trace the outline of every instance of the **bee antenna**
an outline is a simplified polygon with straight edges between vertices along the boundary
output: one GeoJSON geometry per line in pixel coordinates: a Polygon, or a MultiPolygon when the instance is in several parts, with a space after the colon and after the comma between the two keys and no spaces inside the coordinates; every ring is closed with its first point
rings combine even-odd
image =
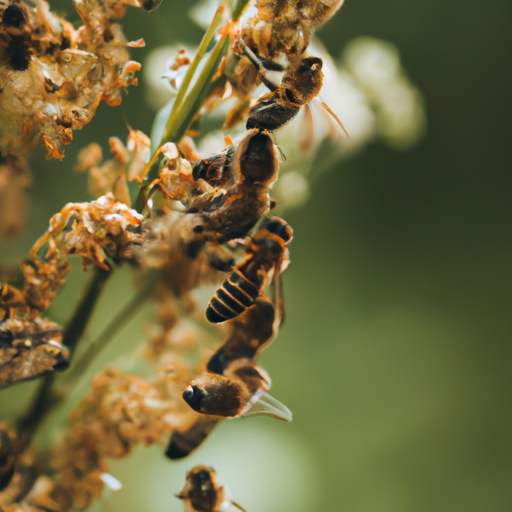
{"type": "Polygon", "coordinates": [[[243,512],[247,512],[242,506],[237,503],[233,501],[231,501],[231,504],[235,507],[242,511],[243,512]]]}
{"type": "Polygon", "coordinates": [[[343,124],[340,120],[332,110],[325,102],[322,101],[320,102],[322,106],[333,118],[338,124],[344,132],[349,139],[350,137],[348,132],[346,129],[343,124]]]}
{"type": "Polygon", "coordinates": [[[283,160],[283,162],[286,162],[287,159],[285,154],[280,146],[276,144],[277,150],[278,148],[279,153],[283,160]]]}

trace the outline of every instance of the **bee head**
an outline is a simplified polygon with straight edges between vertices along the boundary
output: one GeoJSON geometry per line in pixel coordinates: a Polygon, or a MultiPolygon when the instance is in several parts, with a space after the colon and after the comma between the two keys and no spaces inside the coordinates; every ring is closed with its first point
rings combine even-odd
{"type": "Polygon", "coordinates": [[[201,412],[201,404],[205,396],[205,391],[194,385],[191,385],[186,388],[182,394],[183,398],[192,409],[198,412],[201,412]]]}
{"type": "Polygon", "coordinates": [[[188,496],[194,509],[200,511],[208,511],[213,510],[218,498],[218,484],[213,470],[205,466],[198,466],[190,471],[187,477],[190,483],[190,489],[188,492],[188,496]]]}
{"type": "Polygon", "coordinates": [[[299,66],[297,71],[301,75],[307,74],[314,75],[320,72],[323,66],[323,62],[320,58],[316,57],[307,57],[302,59],[299,66]]]}
{"type": "Polygon", "coordinates": [[[281,218],[273,216],[265,220],[262,224],[261,228],[280,237],[286,245],[293,237],[293,230],[289,224],[281,218]]]}

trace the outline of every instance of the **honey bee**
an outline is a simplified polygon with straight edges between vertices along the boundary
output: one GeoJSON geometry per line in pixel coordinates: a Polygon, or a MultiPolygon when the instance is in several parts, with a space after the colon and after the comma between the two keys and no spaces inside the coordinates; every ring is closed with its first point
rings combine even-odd
{"type": "Polygon", "coordinates": [[[192,202],[183,220],[184,225],[180,227],[184,233],[185,251],[189,257],[195,257],[206,242],[213,241],[220,243],[224,243],[230,240],[244,237],[253,226],[269,211],[271,204],[269,193],[269,188],[277,178],[279,166],[278,151],[267,131],[250,130],[237,146],[233,158],[230,171],[232,175],[233,183],[225,193],[218,194],[208,203],[202,205],[200,196],[196,204],[192,202]]]}
{"type": "Polygon", "coordinates": [[[279,273],[283,260],[287,257],[287,250],[286,245],[290,242],[293,236],[293,230],[284,220],[277,217],[271,217],[262,224],[260,229],[252,238],[245,248],[246,258],[233,267],[233,271],[229,277],[225,279],[221,286],[210,300],[205,313],[207,320],[212,323],[220,323],[234,318],[243,312],[249,307],[262,295],[262,291],[267,284],[269,274],[272,269],[276,278],[279,273]]]}
{"type": "Polygon", "coordinates": [[[215,472],[212,468],[205,466],[197,466],[188,472],[184,489],[176,497],[184,501],[184,512],[222,512],[229,503],[244,512],[246,512],[240,505],[228,498],[228,493],[218,483],[215,472]]]}
{"type": "Polygon", "coordinates": [[[229,333],[225,341],[210,358],[207,364],[207,372],[223,375],[232,362],[241,359],[256,361],[262,349],[272,341],[281,322],[281,315],[272,302],[263,296],[256,301],[254,305],[229,323],[229,333]]]}
{"type": "Polygon", "coordinates": [[[194,409],[202,414],[189,430],[172,434],[166,453],[168,457],[174,460],[186,457],[202,443],[217,424],[227,417],[236,416],[265,415],[291,422],[291,412],[281,403],[266,393],[270,386],[270,379],[265,371],[256,366],[260,351],[273,340],[280,324],[281,316],[276,310],[272,302],[265,298],[260,298],[249,308],[228,324],[228,335],[222,346],[212,355],[207,364],[207,371],[189,385],[183,394],[185,400],[194,409]]]}
{"type": "Polygon", "coordinates": [[[247,25],[242,32],[242,37],[256,54],[273,60],[283,53],[292,61],[296,57],[301,55],[307,48],[311,37],[316,29],[333,15],[343,4],[344,0],[284,0],[259,0],[255,3],[259,13],[249,20],[247,25]]]}
{"type": "Polygon", "coordinates": [[[9,484],[14,474],[15,466],[14,445],[13,441],[5,424],[0,424],[0,492],[4,490],[9,484]]]}
{"type": "Polygon", "coordinates": [[[229,417],[256,415],[266,415],[291,422],[291,413],[285,406],[267,394],[271,384],[270,376],[256,364],[261,350],[273,339],[280,321],[273,304],[267,298],[261,298],[231,323],[230,334],[223,345],[210,359],[207,365],[207,371],[192,382],[183,393],[183,398],[193,410],[206,415],[229,417]]]}
{"type": "MultiPolygon", "coordinates": [[[[265,77],[265,69],[260,61],[248,47],[241,41],[240,46],[253,63],[259,70],[264,84],[269,88],[270,92],[262,96],[249,111],[246,125],[247,129],[255,128],[261,130],[273,131],[283,126],[296,116],[302,105],[309,109],[309,104],[319,93],[323,84],[323,61],[318,57],[303,57],[294,62],[285,72],[278,87],[265,77]]],[[[321,105],[338,124],[348,137],[348,133],[342,123],[326,103],[320,101],[321,105]]]]}
{"type": "Polygon", "coordinates": [[[232,167],[236,152],[236,145],[230,145],[226,150],[198,162],[193,169],[193,177],[196,181],[200,179],[204,180],[213,187],[224,188],[232,176],[232,167]]]}
{"type": "Polygon", "coordinates": [[[32,27],[30,12],[22,2],[14,1],[5,8],[2,14],[2,23],[5,33],[3,44],[9,67],[14,71],[25,71],[29,66],[31,54],[31,41],[27,34],[29,34],[32,27]]]}

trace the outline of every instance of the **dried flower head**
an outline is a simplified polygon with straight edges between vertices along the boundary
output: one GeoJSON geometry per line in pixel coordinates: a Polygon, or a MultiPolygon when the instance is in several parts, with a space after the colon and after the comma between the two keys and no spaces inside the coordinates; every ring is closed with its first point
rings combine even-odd
{"type": "Polygon", "coordinates": [[[113,195],[110,193],[90,203],[69,203],[57,214],[51,218],[49,231],[39,239],[34,246],[31,253],[32,259],[38,259],[38,252],[44,249],[45,244],[49,243],[50,250],[55,250],[61,259],[72,253],[82,257],[83,265],[94,264],[106,271],[110,269],[107,257],[117,262],[133,259],[133,245],[140,242],[138,231],[142,218],[140,214],[123,203],[116,201],[113,195]]]}
{"type": "Polygon", "coordinates": [[[19,318],[8,318],[0,322],[0,388],[5,387],[17,382],[35,377],[44,372],[68,366],[69,352],[62,344],[62,332],[60,326],[50,320],[38,318],[32,319],[27,316],[19,318]]]}
{"type": "Polygon", "coordinates": [[[24,154],[37,140],[47,147],[48,157],[63,158],[63,146],[73,140],[73,131],[89,123],[102,100],[113,107],[121,102],[121,92],[130,84],[137,84],[134,73],[140,69],[140,64],[129,60],[127,44],[118,21],[124,16],[126,4],[139,5],[135,1],[99,0],[74,1],[75,7],[84,25],[75,29],[71,23],[50,11],[49,6],[44,0],[37,0],[34,7],[21,0],[12,0],[9,4],[0,6],[0,93],[0,116],[2,123],[0,130],[0,149],[16,155],[24,154]]]}

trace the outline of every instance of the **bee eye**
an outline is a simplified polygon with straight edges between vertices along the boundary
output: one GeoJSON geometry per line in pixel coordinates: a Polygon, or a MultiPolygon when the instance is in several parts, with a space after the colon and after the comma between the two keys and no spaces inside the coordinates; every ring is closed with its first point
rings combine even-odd
{"type": "Polygon", "coordinates": [[[298,104],[299,102],[299,101],[295,96],[292,90],[290,89],[285,89],[285,94],[290,103],[294,104],[298,104]]]}
{"type": "Polygon", "coordinates": [[[188,386],[183,393],[183,398],[191,408],[199,412],[200,412],[200,407],[202,400],[204,396],[204,391],[196,386],[188,386]]]}
{"type": "Polygon", "coordinates": [[[288,243],[293,237],[293,231],[291,227],[284,221],[278,217],[270,217],[266,222],[262,224],[262,228],[282,238],[285,243],[288,243]]]}
{"type": "Polygon", "coordinates": [[[185,401],[187,401],[191,400],[194,394],[194,391],[192,386],[190,386],[186,388],[182,395],[185,401]]]}

